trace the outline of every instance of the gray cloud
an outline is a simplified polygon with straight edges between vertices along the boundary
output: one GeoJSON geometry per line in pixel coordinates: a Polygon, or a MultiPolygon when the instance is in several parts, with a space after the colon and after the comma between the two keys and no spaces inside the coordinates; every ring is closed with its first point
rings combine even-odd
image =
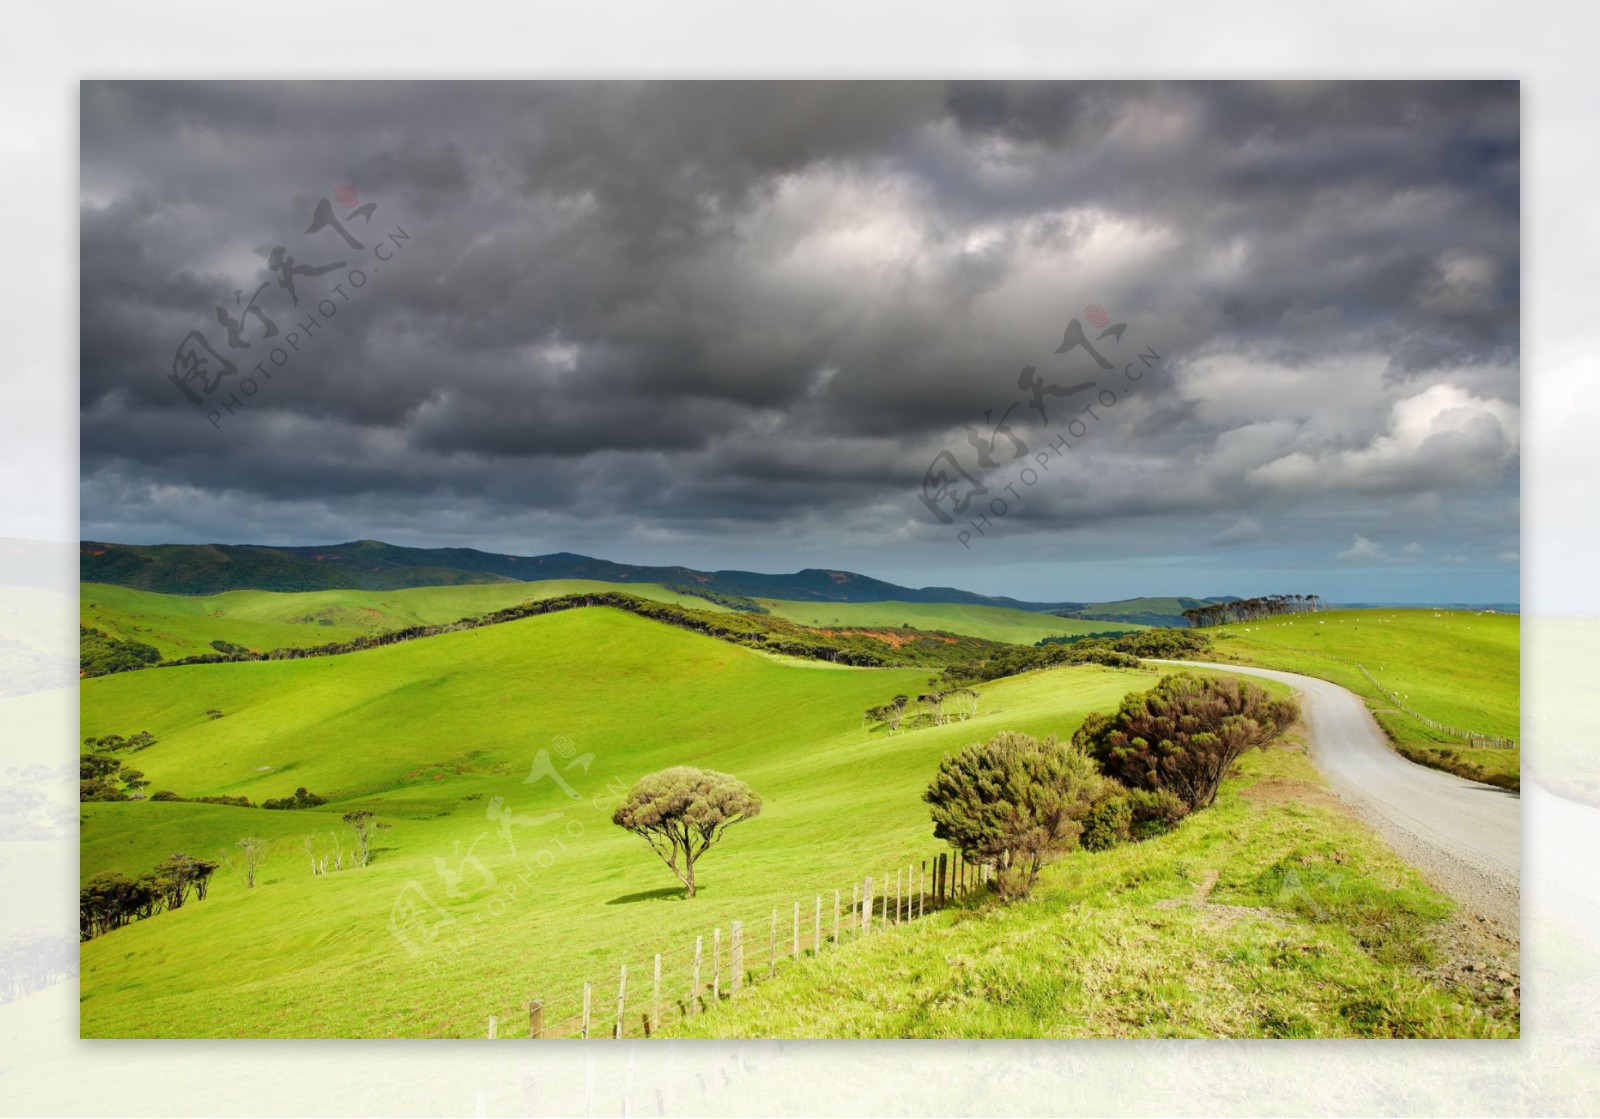
{"type": "MultiPolygon", "coordinates": [[[[587,549],[617,558],[788,569],[803,552],[911,583],[966,569],[967,586],[1051,598],[1081,593],[981,568],[1082,557],[1188,557],[1176,593],[1220,593],[1257,564],[1330,570],[1354,537],[1471,558],[1484,597],[1515,598],[1518,470],[1519,110],[1516,84],[1496,83],[769,83],[86,83],[82,98],[82,438],[84,535],[127,540],[318,541],[366,536],[522,550],[587,549]],[[1123,400],[977,549],[963,548],[916,501],[924,470],[942,447],[974,466],[964,428],[1021,400],[1016,372],[1027,363],[1057,383],[1099,375],[1081,356],[1053,356],[1064,325],[1094,302],[1129,324],[1125,344],[1158,348],[1166,370],[1123,400]],[[167,382],[177,342],[196,329],[225,349],[214,307],[236,312],[257,286],[283,341],[355,265],[371,276],[220,429],[167,382]],[[315,205],[344,182],[377,207],[368,223],[334,201],[362,250],[310,225],[315,205]],[[330,276],[300,278],[301,306],[291,309],[264,255],[282,244],[303,264],[347,263],[330,276]],[[372,245],[398,226],[410,236],[380,265],[372,245]]],[[[1035,452],[1061,433],[1048,426],[1021,404],[1011,420],[1035,452]]],[[[227,351],[246,372],[271,351],[247,318],[248,350],[227,351]]]]}

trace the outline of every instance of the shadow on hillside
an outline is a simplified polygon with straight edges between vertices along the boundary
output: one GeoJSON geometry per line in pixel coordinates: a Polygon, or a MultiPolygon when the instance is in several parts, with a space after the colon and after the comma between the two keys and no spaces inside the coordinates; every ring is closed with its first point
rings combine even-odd
{"type": "Polygon", "coordinates": [[[685,897],[685,890],[681,887],[673,887],[622,895],[607,901],[607,905],[622,905],[655,900],[674,899],[681,899],[685,897]]]}

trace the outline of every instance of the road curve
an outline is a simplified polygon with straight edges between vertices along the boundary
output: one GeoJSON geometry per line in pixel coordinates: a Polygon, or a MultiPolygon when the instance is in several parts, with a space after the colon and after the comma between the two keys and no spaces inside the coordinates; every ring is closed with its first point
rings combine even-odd
{"type": "Polygon", "coordinates": [[[1396,850],[1469,909],[1493,922],[1504,936],[1518,942],[1521,845],[1520,798],[1516,793],[1411,763],[1393,750],[1363,700],[1343,687],[1322,679],[1276,670],[1203,662],[1153,661],[1159,664],[1232,672],[1275,680],[1293,687],[1303,695],[1311,759],[1341,797],[1382,834],[1396,850]]]}

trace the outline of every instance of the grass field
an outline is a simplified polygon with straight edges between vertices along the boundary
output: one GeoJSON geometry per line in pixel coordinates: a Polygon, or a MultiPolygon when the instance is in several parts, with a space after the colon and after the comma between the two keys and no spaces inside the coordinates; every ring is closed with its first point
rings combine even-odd
{"type": "Polygon", "coordinates": [[[921,792],[942,753],[1004,728],[1069,734],[1085,714],[1153,681],[1154,674],[1071,667],[988,684],[975,721],[896,735],[862,729],[862,710],[925,683],[925,671],[798,667],[611,609],[583,609],[327,659],[194,666],[89,679],[82,687],[82,734],[154,732],[158,744],[128,758],[160,791],[274,797],[304,786],[332,800],[325,809],[287,812],[165,802],[82,804],[82,873],[144,870],[177,849],[212,858],[247,834],[271,840],[271,854],[254,891],[220,870],[210,897],[84,944],[81,1024],[84,1036],[478,1037],[491,1013],[510,1023],[531,991],[570,1007],[583,978],[611,972],[628,951],[681,950],[695,933],[848,884],[873,868],[934,853],[921,792]],[[700,897],[689,903],[645,845],[608,822],[624,788],[645,772],[687,762],[740,775],[766,799],[766,811],[706,857],[700,897]],[[370,807],[385,824],[372,866],[313,877],[302,840],[328,854],[343,811],[370,807]],[[580,797],[570,800],[548,779],[524,783],[542,748],[580,797]],[[399,921],[416,954],[389,927],[396,910],[417,901],[427,928],[399,921]],[[500,809],[540,823],[498,825],[500,809]],[[461,875],[450,897],[445,875],[461,875]]]}
{"type": "Polygon", "coordinates": [[[1454,947],[1445,945],[1450,905],[1336,805],[1300,749],[1279,747],[1246,755],[1214,805],[1165,837],[1101,853],[1075,852],[1046,868],[1032,900],[1004,907],[985,893],[970,895],[942,913],[819,953],[703,1016],[672,1022],[665,1037],[1148,1038],[1517,1037],[1519,1006],[1492,983],[1436,983],[1428,975],[1454,947]]]}
{"type": "Polygon", "coordinates": [[[83,583],[80,593],[81,623],[116,637],[143,642],[157,648],[166,660],[212,653],[211,640],[222,640],[257,651],[314,646],[416,625],[442,624],[537,599],[584,592],[626,590],[641,597],[706,610],[726,609],[705,599],[646,584],[629,586],[586,580],[553,580],[537,582],[424,587],[388,591],[336,590],[303,592],[235,591],[203,596],[170,595],[105,584],[83,583]]]}
{"type": "Polygon", "coordinates": [[[1217,658],[1308,674],[1336,682],[1363,697],[1400,752],[1415,761],[1475,779],[1514,788],[1520,785],[1520,749],[1471,748],[1464,740],[1429,727],[1401,711],[1356,667],[1363,664],[1384,686],[1417,712],[1443,723],[1484,734],[1519,738],[1520,686],[1520,620],[1517,615],[1385,608],[1320,612],[1217,627],[1206,631],[1215,638],[1217,658]]]}
{"type": "Polygon", "coordinates": [[[1132,631],[1146,627],[1115,622],[1084,621],[1007,608],[961,604],[922,604],[891,602],[863,603],[817,603],[770,600],[760,600],[773,614],[806,626],[895,627],[902,625],[928,631],[939,631],[1031,646],[1045,637],[1109,631],[1132,631]]]}

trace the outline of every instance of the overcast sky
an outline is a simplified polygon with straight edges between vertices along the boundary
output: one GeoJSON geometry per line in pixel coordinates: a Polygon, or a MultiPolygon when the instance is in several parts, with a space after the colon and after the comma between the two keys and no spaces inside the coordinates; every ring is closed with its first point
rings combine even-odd
{"type": "Polygon", "coordinates": [[[531,554],[568,550],[629,562],[783,571],[822,566],[1032,599],[1304,592],[1340,601],[1517,601],[1519,536],[1519,104],[1516,84],[380,84],[85,83],[82,88],[82,535],[120,542],[328,543],[363,538],[531,554]],[[1075,318],[1110,370],[1081,347],[1056,353],[1075,318]]]}

